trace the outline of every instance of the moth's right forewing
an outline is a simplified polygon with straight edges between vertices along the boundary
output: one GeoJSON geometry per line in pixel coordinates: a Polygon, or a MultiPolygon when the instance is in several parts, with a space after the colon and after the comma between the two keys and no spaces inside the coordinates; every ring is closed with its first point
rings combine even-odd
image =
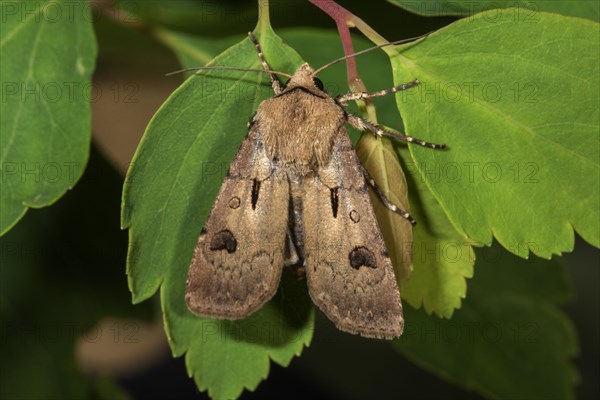
{"type": "Polygon", "coordinates": [[[328,166],[320,169],[313,181],[305,184],[304,211],[304,223],[306,246],[306,273],[309,292],[313,300],[326,315],[342,330],[367,337],[392,339],[401,335],[404,324],[401,301],[391,261],[386,249],[370,200],[366,183],[355,151],[343,127],[328,166]]]}
{"type": "Polygon", "coordinates": [[[275,294],[279,283],[283,264],[288,220],[289,184],[284,174],[280,174],[267,156],[257,128],[252,126],[247,138],[243,142],[230,168],[199,238],[189,271],[186,287],[186,301],[190,310],[197,315],[229,319],[244,318],[259,308],[275,294]]]}

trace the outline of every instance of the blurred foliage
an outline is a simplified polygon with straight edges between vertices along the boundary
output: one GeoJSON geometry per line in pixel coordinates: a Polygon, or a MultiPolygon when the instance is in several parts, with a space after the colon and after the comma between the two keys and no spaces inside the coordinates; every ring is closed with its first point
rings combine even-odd
{"type": "Polygon", "coordinates": [[[31,210],[17,226],[0,239],[0,315],[1,319],[0,362],[0,397],[4,399],[29,398],[89,398],[112,399],[125,395],[109,380],[86,377],[75,367],[74,346],[76,339],[97,342],[102,338],[98,335],[113,335],[107,331],[103,332],[94,326],[102,317],[115,316],[149,319],[152,314],[152,302],[134,308],[124,277],[124,262],[127,251],[127,233],[119,230],[118,222],[122,177],[94,150],[80,184],[52,207],[39,210],[31,210]]]}

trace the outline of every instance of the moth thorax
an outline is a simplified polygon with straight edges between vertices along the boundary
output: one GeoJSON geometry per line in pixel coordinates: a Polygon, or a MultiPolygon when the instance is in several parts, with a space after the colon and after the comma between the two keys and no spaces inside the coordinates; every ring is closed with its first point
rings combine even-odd
{"type": "Polygon", "coordinates": [[[319,97],[301,87],[285,92],[281,95],[264,101],[259,107],[256,117],[256,126],[259,131],[267,152],[272,159],[278,159],[282,165],[296,168],[296,173],[304,175],[328,163],[332,153],[333,146],[340,133],[346,134],[344,130],[340,131],[345,122],[344,113],[340,106],[335,103],[331,97],[319,97]]]}

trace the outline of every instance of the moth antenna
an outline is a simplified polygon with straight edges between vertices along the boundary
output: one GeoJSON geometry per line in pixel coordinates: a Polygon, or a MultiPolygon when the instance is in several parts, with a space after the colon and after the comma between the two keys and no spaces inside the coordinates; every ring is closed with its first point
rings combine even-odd
{"type": "Polygon", "coordinates": [[[269,73],[287,77],[288,79],[292,77],[292,75],[283,72],[275,71],[270,71],[268,72],[262,69],[246,68],[241,68],[221,66],[210,66],[208,67],[193,67],[179,70],[175,71],[165,74],[165,76],[170,76],[181,73],[186,72],[192,71],[207,70],[222,70],[239,71],[252,72],[269,73]]]}
{"type": "Polygon", "coordinates": [[[269,64],[266,60],[263,53],[260,45],[258,41],[252,32],[248,32],[249,39],[250,39],[254,46],[260,61],[262,65],[263,69],[269,76],[270,81],[275,94],[279,94],[283,91],[280,82],[274,76],[269,64]]]}
{"type": "Polygon", "coordinates": [[[423,35],[419,36],[395,41],[386,43],[379,45],[360,51],[341,57],[330,62],[321,67],[314,71],[314,75],[316,75],[323,70],[337,63],[345,60],[349,58],[358,56],[371,51],[384,47],[393,45],[397,45],[417,40],[428,36],[432,31],[423,35]]]}
{"type": "Polygon", "coordinates": [[[361,92],[349,93],[342,95],[337,96],[336,99],[339,102],[345,105],[348,101],[357,100],[361,100],[369,98],[384,96],[388,94],[391,94],[417,86],[420,82],[417,80],[415,80],[410,82],[387,89],[382,90],[374,92],[361,92]]]}

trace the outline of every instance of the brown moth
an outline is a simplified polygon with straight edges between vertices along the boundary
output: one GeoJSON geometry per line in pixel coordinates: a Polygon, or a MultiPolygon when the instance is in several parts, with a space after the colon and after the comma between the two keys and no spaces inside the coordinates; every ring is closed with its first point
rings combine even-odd
{"type": "Polygon", "coordinates": [[[348,101],[392,93],[418,85],[416,81],[387,90],[370,93],[353,93],[333,98],[325,92],[314,70],[307,64],[301,65],[282,88],[267,63],[254,36],[249,34],[257,50],[265,72],[269,74],[275,95],[261,103],[249,124],[249,131],[233,161],[198,240],[186,283],[186,301],[190,310],[197,315],[225,319],[243,319],[262,307],[276,292],[284,266],[294,266],[305,272],[309,293],[313,301],[340,330],[367,337],[391,339],[401,335],[404,323],[400,296],[391,261],[385,246],[368,194],[368,184],[388,208],[414,223],[409,214],[392,204],[375,184],[359,161],[345,128],[347,122],[360,129],[434,148],[444,147],[399,134],[387,132],[360,118],[347,113],[344,107],[348,101]]]}

